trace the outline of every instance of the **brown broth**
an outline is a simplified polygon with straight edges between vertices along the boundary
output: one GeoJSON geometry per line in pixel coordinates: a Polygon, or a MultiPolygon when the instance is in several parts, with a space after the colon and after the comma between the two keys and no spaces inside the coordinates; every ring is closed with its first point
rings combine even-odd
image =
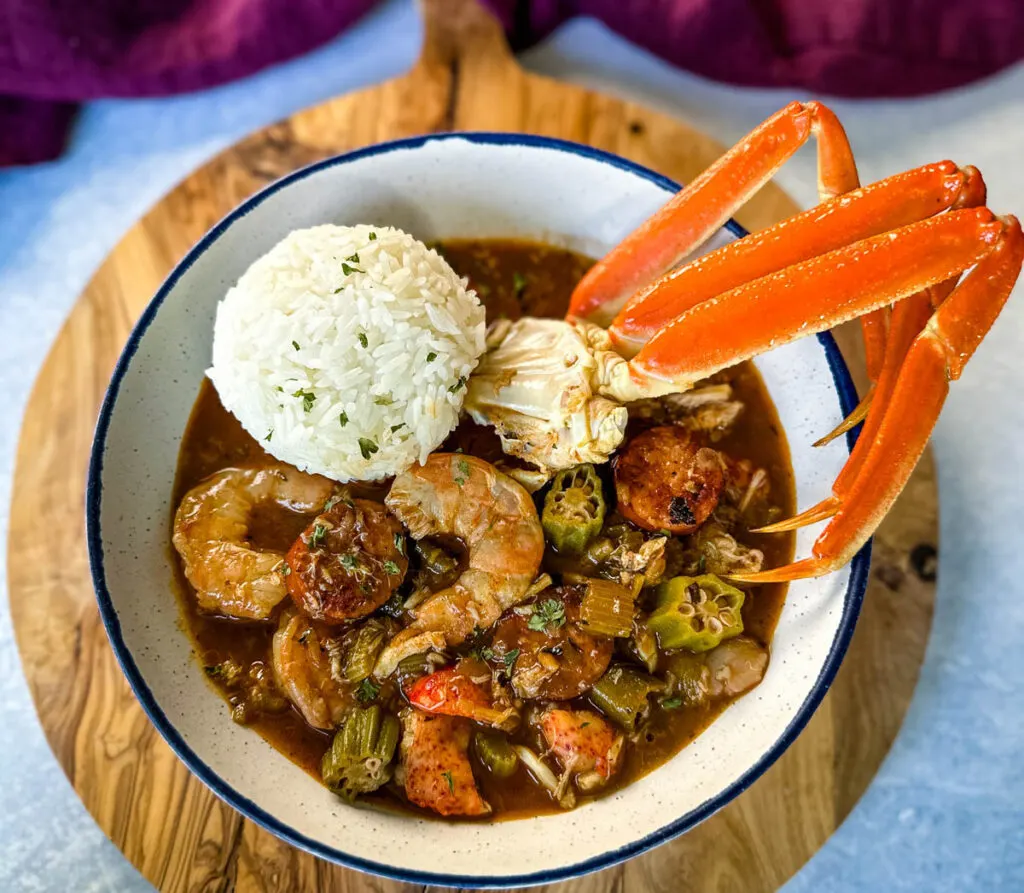
{"type": "MultiPolygon", "coordinates": [[[[468,277],[487,309],[488,317],[563,316],[573,287],[593,261],[572,252],[530,241],[492,240],[448,240],[438,247],[458,273],[468,277]]],[[[749,458],[769,473],[774,504],[787,514],[794,510],[794,493],[788,447],[780,422],[757,370],[748,362],[722,373],[746,408],[728,434],[713,445],[736,458],[749,458]]],[[[182,441],[173,502],[207,476],[226,467],[261,465],[272,459],[222,406],[213,385],[204,380],[182,441]]],[[[199,663],[209,666],[231,657],[241,663],[268,659],[275,622],[243,622],[205,614],[198,609],[194,592],[179,569],[178,588],[185,628],[193,640],[199,663]]],[[[724,700],[704,709],[655,710],[644,739],[628,747],[623,768],[601,795],[624,787],[657,767],[695,738],[731,702],[724,700]]],[[[268,742],[315,777],[331,736],[308,726],[295,710],[259,717],[249,725],[268,742]]],[[[493,805],[498,820],[559,811],[545,791],[527,779],[521,766],[511,778],[500,782],[484,772],[477,773],[481,794],[493,805]]],[[[746,632],[768,645],[785,598],[785,584],[759,586],[749,593],[742,611],[746,632]]],[[[250,531],[255,545],[286,551],[308,519],[282,512],[257,514],[250,531]]],[[[498,459],[502,454],[495,432],[464,421],[447,442],[485,459],[498,459]]],[[[745,535],[742,541],[765,552],[765,566],[775,566],[792,560],[794,537],[745,535]]],[[[391,785],[368,799],[377,805],[434,817],[431,813],[410,806],[391,785]]],[[[382,499],[386,489],[374,484],[356,495],[382,499]]]]}

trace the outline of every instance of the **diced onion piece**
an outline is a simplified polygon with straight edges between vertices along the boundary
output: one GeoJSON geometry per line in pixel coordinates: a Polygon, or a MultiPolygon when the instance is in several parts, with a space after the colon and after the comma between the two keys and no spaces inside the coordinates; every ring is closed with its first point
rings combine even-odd
{"type": "Polygon", "coordinates": [[[547,790],[557,800],[562,808],[572,808],[575,804],[575,795],[571,789],[561,792],[558,778],[547,764],[531,749],[523,745],[513,745],[520,760],[533,776],[538,783],[547,790]]]}
{"type": "Polygon", "coordinates": [[[582,600],[580,610],[580,618],[589,633],[613,637],[627,637],[632,634],[635,593],[618,584],[610,581],[595,579],[588,579],[586,592],[582,600]]]}

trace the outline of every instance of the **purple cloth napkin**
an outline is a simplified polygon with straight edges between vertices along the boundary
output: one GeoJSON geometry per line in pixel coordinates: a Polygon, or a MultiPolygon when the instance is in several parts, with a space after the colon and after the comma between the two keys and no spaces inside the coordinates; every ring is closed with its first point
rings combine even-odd
{"type": "MultiPolygon", "coordinates": [[[[641,0],[485,0],[501,17],[517,48],[536,41],[573,16],[590,14],[631,40],[675,64],[712,79],[749,86],[798,86],[810,92],[852,96],[901,96],[940,90],[990,75],[1024,57],[1024,2],[1013,0],[641,0]]],[[[0,0],[0,166],[46,160],[60,153],[76,102],[104,96],[151,96],[198,89],[241,76],[310,49],[334,37],[371,7],[371,0],[0,0]]]]}

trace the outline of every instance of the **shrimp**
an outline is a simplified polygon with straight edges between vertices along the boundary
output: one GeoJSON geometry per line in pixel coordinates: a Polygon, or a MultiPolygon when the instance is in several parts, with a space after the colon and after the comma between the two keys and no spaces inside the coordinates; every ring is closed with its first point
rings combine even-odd
{"type": "Polygon", "coordinates": [[[435,647],[441,638],[448,647],[460,644],[475,630],[491,627],[505,611],[525,598],[538,572],[544,549],[543,532],[533,501],[524,488],[487,462],[469,455],[436,453],[428,457],[427,462],[396,477],[385,503],[416,539],[437,535],[452,535],[462,540],[467,552],[467,568],[452,585],[432,595],[417,608],[413,622],[390,642],[379,658],[374,674],[382,679],[391,674],[412,648],[435,647]]]}
{"type": "Polygon", "coordinates": [[[310,726],[327,730],[337,727],[350,709],[358,705],[351,685],[341,681],[341,675],[332,665],[333,640],[307,618],[289,607],[283,611],[272,644],[272,665],[277,686],[291,702],[310,726]]]}
{"type": "Polygon", "coordinates": [[[305,474],[287,466],[275,465],[263,468],[229,468],[208,477],[185,494],[176,512],[173,524],[173,542],[182,560],[186,577],[195,590],[199,606],[204,610],[242,619],[267,619],[286,594],[283,552],[255,547],[249,539],[250,520],[255,507],[270,504],[298,513],[311,513],[320,509],[332,493],[335,485],[326,478],[305,474]]]}
{"type": "Polygon", "coordinates": [[[406,795],[412,803],[444,815],[481,816],[491,813],[491,807],[482,797],[477,788],[468,754],[471,730],[470,720],[444,715],[428,715],[410,707],[401,713],[402,733],[400,749],[401,767],[397,776],[404,785],[406,795]]]}

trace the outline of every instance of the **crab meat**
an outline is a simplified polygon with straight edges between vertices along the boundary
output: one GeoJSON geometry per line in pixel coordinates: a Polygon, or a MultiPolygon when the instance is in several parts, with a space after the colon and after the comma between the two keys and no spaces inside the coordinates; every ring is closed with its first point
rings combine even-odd
{"type": "Polygon", "coordinates": [[[487,333],[487,350],[469,381],[464,408],[477,423],[495,427],[505,453],[529,462],[548,475],[582,463],[605,463],[623,440],[628,416],[626,402],[684,390],[686,385],[639,374],[614,348],[607,331],[593,324],[577,320],[570,321],[527,317],[516,321],[498,320],[487,333]]]}

